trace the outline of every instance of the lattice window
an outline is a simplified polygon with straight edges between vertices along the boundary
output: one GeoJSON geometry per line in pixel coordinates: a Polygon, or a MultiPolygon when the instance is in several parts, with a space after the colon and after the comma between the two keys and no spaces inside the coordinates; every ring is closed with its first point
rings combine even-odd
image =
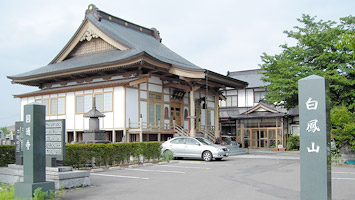
{"type": "Polygon", "coordinates": [[[68,58],[76,56],[90,53],[103,51],[113,49],[115,49],[115,47],[101,39],[102,38],[92,38],[90,41],[84,40],[78,43],[78,44],[70,54],[68,57],[68,58]]]}

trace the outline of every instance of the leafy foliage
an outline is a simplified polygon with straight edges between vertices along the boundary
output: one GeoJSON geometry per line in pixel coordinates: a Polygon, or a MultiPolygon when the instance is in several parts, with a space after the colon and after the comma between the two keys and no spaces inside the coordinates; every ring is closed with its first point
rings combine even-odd
{"type": "Polygon", "coordinates": [[[1,127],[3,128],[0,128],[4,135],[11,133],[6,129],[8,128],[5,127],[1,127]]]}
{"type": "Polygon", "coordinates": [[[9,165],[7,164],[11,164],[15,163],[15,145],[0,145],[0,167],[3,167],[9,165]]]}
{"type": "Polygon", "coordinates": [[[355,151],[355,114],[349,111],[344,105],[340,105],[333,108],[330,113],[332,127],[331,132],[334,136],[334,140],[335,140],[338,147],[339,148],[343,148],[341,147],[348,146],[352,148],[350,149],[355,151]]]}
{"type": "Polygon", "coordinates": [[[301,19],[297,20],[304,26],[294,26],[295,30],[283,32],[289,37],[298,41],[296,46],[281,45],[282,53],[272,56],[265,53],[261,56],[263,64],[261,66],[264,76],[263,80],[270,83],[267,87],[268,92],[265,98],[270,103],[277,102],[288,109],[295,107],[298,103],[298,80],[307,76],[314,74],[324,77],[329,81],[330,95],[332,106],[343,104],[351,111],[355,112],[355,90],[353,89],[355,85],[355,73],[354,66],[355,62],[353,58],[354,48],[346,41],[347,35],[354,35],[355,31],[355,17],[350,16],[341,18],[339,24],[333,21],[316,21],[315,17],[311,17],[308,15],[303,15],[301,19]],[[338,44],[344,42],[343,46],[338,44]]]}
{"type": "MultiPolygon", "coordinates": [[[[79,168],[81,167],[92,166],[93,162],[98,166],[108,166],[112,165],[129,163],[131,157],[136,158],[143,156],[144,160],[160,159],[161,153],[161,142],[144,142],[140,143],[130,143],[88,144],[66,144],[66,156],[64,161],[64,165],[71,166],[79,168]]],[[[0,162],[1,166],[7,166],[7,164],[15,163],[15,145],[0,145],[0,162]]]]}
{"type": "Polygon", "coordinates": [[[162,157],[162,161],[170,162],[170,161],[174,159],[173,152],[169,150],[167,150],[163,152],[162,157]]]}
{"type": "Polygon", "coordinates": [[[287,144],[287,149],[292,150],[299,150],[300,146],[300,140],[299,136],[293,136],[293,135],[289,137],[287,144]]]}
{"type": "Polygon", "coordinates": [[[96,165],[100,166],[105,165],[109,165],[129,163],[131,157],[138,158],[142,156],[147,160],[156,159],[160,159],[161,142],[145,142],[141,143],[129,143],[89,144],[66,144],[66,157],[63,165],[69,165],[75,167],[81,167],[88,166],[92,165],[93,159],[94,158],[96,165]]]}

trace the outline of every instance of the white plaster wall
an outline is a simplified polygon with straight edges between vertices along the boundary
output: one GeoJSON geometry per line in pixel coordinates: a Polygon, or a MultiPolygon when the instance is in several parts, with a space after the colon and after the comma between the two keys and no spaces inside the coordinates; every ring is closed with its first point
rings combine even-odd
{"type": "Polygon", "coordinates": [[[29,97],[28,99],[28,103],[31,103],[35,101],[35,98],[33,97],[29,97]]]}
{"type": "Polygon", "coordinates": [[[27,98],[21,98],[20,103],[21,108],[19,109],[21,110],[20,113],[21,111],[20,121],[23,121],[24,117],[24,105],[28,104],[27,103],[27,98]]]}
{"type": "Polygon", "coordinates": [[[183,128],[187,130],[188,130],[188,122],[189,121],[185,120],[183,125],[184,127],[183,128]]]}
{"type": "Polygon", "coordinates": [[[247,105],[245,106],[250,107],[254,106],[254,105],[253,90],[251,89],[247,89],[246,91],[247,99],[246,97],[247,101],[247,105]]]}
{"type": "Polygon", "coordinates": [[[166,102],[170,102],[170,98],[168,94],[167,96],[165,93],[164,98],[165,103],[166,102]]]}
{"type": "Polygon", "coordinates": [[[211,125],[214,126],[215,124],[214,115],[214,111],[210,111],[211,113],[211,125]]]}
{"type": "Polygon", "coordinates": [[[206,115],[205,114],[205,110],[207,109],[201,109],[201,126],[202,124],[204,127],[206,119],[205,117],[206,115]]]}
{"type": "Polygon", "coordinates": [[[74,129],[75,117],[75,99],[74,92],[70,92],[66,94],[66,101],[65,99],[66,105],[65,104],[66,111],[66,129],[70,129],[72,130],[74,129]]]}
{"type": "Polygon", "coordinates": [[[92,94],[93,92],[93,90],[86,90],[85,89],[84,94],[92,94]]]}
{"type": "Polygon", "coordinates": [[[143,122],[147,122],[147,102],[143,101],[141,101],[140,104],[140,114],[142,114],[142,118],[143,122]]]}
{"type": "Polygon", "coordinates": [[[157,92],[161,93],[162,91],[162,86],[159,85],[149,84],[149,91],[157,92]]]}
{"type": "Polygon", "coordinates": [[[78,114],[74,116],[75,120],[74,118],[75,122],[74,129],[78,130],[77,129],[81,130],[79,129],[84,129],[83,116],[82,114],[78,114]]]}
{"type": "Polygon", "coordinates": [[[147,84],[145,83],[141,83],[140,85],[140,89],[145,90],[147,90],[147,84]]]}
{"type": "MultiPolygon", "coordinates": [[[[83,118],[85,117],[82,118],[84,126],[84,130],[88,130],[89,128],[89,118],[83,118]]],[[[100,127],[102,127],[102,119],[99,124],[100,127]]]]}
{"type": "Polygon", "coordinates": [[[242,90],[238,90],[238,107],[246,107],[246,100],[245,91],[244,89],[242,90]]]}
{"type": "Polygon", "coordinates": [[[140,98],[147,99],[147,92],[145,91],[140,91],[140,98]]]}
{"type": "Polygon", "coordinates": [[[151,83],[162,84],[162,80],[161,82],[160,78],[152,76],[152,77],[149,78],[149,82],[151,83]]]}
{"type": "Polygon", "coordinates": [[[113,97],[113,108],[114,114],[113,118],[114,118],[113,126],[116,128],[123,128],[124,126],[124,103],[125,99],[124,88],[122,87],[116,87],[114,88],[113,97]]]}
{"type": "Polygon", "coordinates": [[[100,118],[100,121],[103,121],[103,125],[102,128],[109,129],[113,129],[113,112],[107,112],[103,113],[105,116],[104,118],[100,118]]]}
{"type": "Polygon", "coordinates": [[[138,90],[134,89],[127,88],[126,91],[126,126],[129,127],[129,119],[133,124],[137,124],[139,120],[138,111],[138,90]]]}
{"type": "Polygon", "coordinates": [[[189,104],[189,98],[185,96],[187,96],[185,93],[184,100],[184,104],[189,104]]]}

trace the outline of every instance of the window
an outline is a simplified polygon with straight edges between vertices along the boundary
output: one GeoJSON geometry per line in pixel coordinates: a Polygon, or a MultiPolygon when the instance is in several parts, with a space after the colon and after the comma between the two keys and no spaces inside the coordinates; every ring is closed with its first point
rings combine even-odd
{"type": "Polygon", "coordinates": [[[59,98],[41,99],[35,101],[39,103],[40,103],[46,106],[46,115],[61,115],[65,114],[65,97],[59,97],[59,98]]]}
{"type": "Polygon", "coordinates": [[[112,111],[112,101],[113,103],[112,96],[112,92],[108,92],[106,93],[88,94],[84,95],[76,96],[76,113],[86,113],[92,109],[92,103],[93,97],[95,97],[95,101],[96,109],[100,111],[101,112],[107,112],[112,111]]]}
{"type": "Polygon", "coordinates": [[[149,97],[148,114],[148,120],[149,124],[156,127],[156,126],[160,125],[161,122],[162,124],[162,107],[163,109],[162,102],[162,95],[160,94],[153,93],[149,93],[149,97]]]}
{"type": "Polygon", "coordinates": [[[220,101],[220,106],[223,107],[237,107],[238,105],[238,99],[237,90],[227,90],[229,91],[224,91],[222,92],[223,94],[226,98],[225,102],[224,100],[220,101]]]}
{"type": "Polygon", "coordinates": [[[154,126],[158,126],[161,122],[162,124],[161,120],[162,112],[161,113],[162,108],[161,104],[159,104],[149,103],[149,124],[153,125],[154,126]]]}
{"type": "Polygon", "coordinates": [[[259,103],[261,99],[262,100],[266,94],[266,91],[254,91],[254,103],[259,103]]]}

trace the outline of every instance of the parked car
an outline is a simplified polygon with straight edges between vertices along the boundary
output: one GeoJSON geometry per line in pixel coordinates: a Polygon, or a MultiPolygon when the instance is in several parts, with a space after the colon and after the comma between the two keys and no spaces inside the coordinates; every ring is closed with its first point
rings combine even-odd
{"type": "Polygon", "coordinates": [[[230,136],[222,135],[220,139],[219,137],[216,141],[216,144],[221,144],[219,145],[234,147],[238,147],[240,146],[237,141],[235,137],[236,136],[230,136]]]}
{"type": "Polygon", "coordinates": [[[211,161],[212,159],[221,160],[223,158],[228,156],[228,149],[222,146],[214,144],[210,141],[204,138],[200,137],[192,138],[194,137],[177,137],[167,141],[162,144],[162,152],[171,151],[173,154],[174,158],[201,158],[206,161],[211,161]]]}

